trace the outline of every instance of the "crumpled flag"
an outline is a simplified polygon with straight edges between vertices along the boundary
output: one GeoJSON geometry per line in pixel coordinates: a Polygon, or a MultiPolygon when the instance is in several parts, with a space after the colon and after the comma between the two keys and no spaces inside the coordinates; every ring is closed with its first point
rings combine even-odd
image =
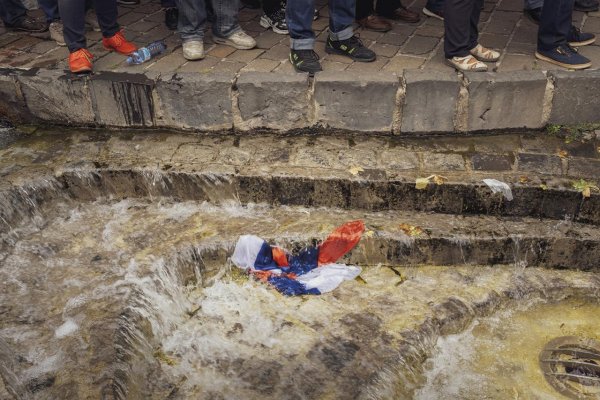
{"type": "Polygon", "coordinates": [[[253,235],[242,235],[238,240],[232,258],[233,263],[240,268],[248,271],[256,278],[273,286],[280,292],[286,295],[321,294],[335,289],[345,280],[355,279],[361,272],[360,267],[348,266],[334,263],[352,249],[358,243],[365,228],[363,221],[351,221],[335,229],[324,242],[315,247],[307,247],[295,255],[290,254],[278,247],[272,247],[265,240],[253,235]]]}

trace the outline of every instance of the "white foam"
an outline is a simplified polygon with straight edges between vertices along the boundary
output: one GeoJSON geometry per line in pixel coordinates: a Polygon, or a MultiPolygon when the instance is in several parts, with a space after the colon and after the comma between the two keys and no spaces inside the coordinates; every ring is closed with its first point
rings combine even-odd
{"type": "Polygon", "coordinates": [[[60,338],[71,335],[79,329],[79,326],[71,319],[67,319],[62,325],[55,330],[55,337],[60,338]]]}

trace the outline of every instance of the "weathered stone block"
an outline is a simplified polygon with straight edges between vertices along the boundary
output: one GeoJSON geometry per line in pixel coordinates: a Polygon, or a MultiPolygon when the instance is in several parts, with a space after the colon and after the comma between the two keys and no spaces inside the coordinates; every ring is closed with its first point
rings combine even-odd
{"type": "Polygon", "coordinates": [[[473,170],[492,171],[506,171],[512,169],[512,162],[511,158],[507,155],[483,154],[474,154],[471,159],[473,170]]]}
{"type": "Polygon", "coordinates": [[[533,172],[539,174],[551,174],[558,175],[562,174],[562,163],[560,157],[552,155],[521,153],[517,157],[519,171],[526,172],[533,172]]]}
{"type": "Polygon", "coordinates": [[[43,121],[56,122],[63,124],[92,124],[95,120],[90,96],[88,79],[81,77],[72,77],[59,70],[31,70],[17,76],[25,100],[29,109],[33,116],[43,121]]]}
{"type": "Polygon", "coordinates": [[[10,70],[0,69],[0,116],[8,119],[14,122],[21,122],[25,120],[29,114],[17,80],[16,74],[10,70]]]}
{"type": "Polygon", "coordinates": [[[211,130],[232,129],[233,123],[231,93],[231,87],[235,75],[231,73],[200,74],[196,73],[179,73],[172,75],[168,75],[159,79],[156,86],[160,107],[157,125],[188,129],[202,129],[211,130]]]}
{"type": "Polygon", "coordinates": [[[453,71],[417,70],[407,70],[405,74],[406,90],[404,104],[402,110],[401,132],[452,132],[454,128],[454,120],[460,88],[460,82],[457,76],[453,71]]]}
{"type": "Polygon", "coordinates": [[[569,158],[568,175],[575,177],[584,177],[597,179],[600,175],[600,160],[595,159],[577,158],[569,158]]]}
{"type": "Polygon", "coordinates": [[[560,124],[576,124],[588,122],[600,122],[600,76],[600,70],[587,70],[585,71],[555,71],[549,72],[550,76],[554,79],[554,93],[552,105],[552,109],[549,122],[560,124]]]}
{"type": "Polygon", "coordinates": [[[519,128],[541,128],[543,124],[542,117],[545,91],[547,83],[547,79],[541,71],[516,71],[508,73],[466,73],[467,87],[469,93],[468,110],[468,130],[472,131],[485,130],[519,128]]]}
{"type": "Polygon", "coordinates": [[[398,78],[393,75],[381,73],[367,75],[347,71],[342,74],[334,72],[324,72],[316,74],[314,93],[316,123],[327,127],[350,130],[387,132],[391,131],[399,82],[398,78]]]}
{"type": "Polygon", "coordinates": [[[284,131],[296,128],[306,127],[309,123],[308,76],[304,74],[291,74],[256,72],[249,72],[241,75],[237,81],[237,88],[239,93],[238,102],[243,124],[238,128],[245,130],[262,127],[284,131]]]}
{"type": "Polygon", "coordinates": [[[152,94],[155,82],[142,74],[107,72],[94,73],[90,80],[94,109],[99,123],[111,126],[154,126],[154,102],[152,94]]]}

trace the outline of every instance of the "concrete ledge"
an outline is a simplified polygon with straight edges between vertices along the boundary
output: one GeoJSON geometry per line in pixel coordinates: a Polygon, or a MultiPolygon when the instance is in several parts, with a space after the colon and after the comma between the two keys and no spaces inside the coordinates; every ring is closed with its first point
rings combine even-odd
{"type": "Polygon", "coordinates": [[[594,70],[592,71],[552,71],[549,74],[554,81],[554,95],[552,107],[552,111],[550,115],[550,122],[560,124],[574,124],[600,121],[600,70],[594,70]]]}
{"type": "Polygon", "coordinates": [[[152,91],[154,87],[154,80],[148,79],[144,74],[132,74],[112,72],[101,72],[90,77],[91,93],[97,122],[102,125],[127,127],[132,126],[154,126],[154,105],[152,95],[152,91]]]}
{"type": "Polygon", "coordinates": [[[233,125],[231,90],[235,75],[226,73],[218,74],[179,73],[172,75],[166,75],[158,79],[156,85],[157,98],[160,105],[160,110],[157,120],[157,125],[183,129],[214,130],[231,129],[233,125]]]}
{"type": "Polygon", "coordinates": [[[286,74],[249,72],[241,74],[237,81],[238,99],[238,105],[242,120],[240,125],[235,124],[237,129],[248,130],[255,128],[268,128],[278,130],[287,130],[303,128],[309,125],[308,75],[304,74],[286,74]]]}
{"type": "Polygon", "coordinates": [[[446,72],[431,70],[432,71],[408,70],[404,75],[406,87],[404,104],[402,110],[401,132],[417,132],[421,133],[432,132],[452,132],[454,128],[454,121],[461,82],[457,75],[451,71],[446,72]]]}
{"type": "Polygon", "coordinates": [[[541,71],[517,71],[509,73],[470,73],[466,74],[468,94],[468,130],[475,131],[502,129],[527,128],[537,129],[543,127],[542,119],[547,78],[541,71]]]}
{"type": "MultiPolygon", "coordinates": [[[[464,76],[450,71],[406,70],[401,77],[380,72],[369,75],[353,72],[336,73],[326,72],[318,73],[313,80],[303,74],[250,72],[239,75],[234,73],[182,73],[162,75],[156,72],[138,73],[103,72],[87,77],[76,77],[64,71],[0,69],[0,115],[16,122],[47,122],[65,125],[133,127],[162,127],[187,130],[208,131],[232,130],[244,132],[256,129],[283,132],[314,128],[328,128],[344,131],[412,134],[470,132],[489,132],[518,129],[541,129],[547,121],[556,124],[576,124],[586,122],[600,122],[600,71],[569,72],[559,71],[546,74],[540,71],[520,71],[509,73],[471,73],[464,76]]],[[[556,159],[550,163],[556,169],[556,159]]]]}
{"type": "Polygon", "coordinates": [[[32,70],[17,76],[28,108],[32,115],[42,121],[64,124],[90,125],[95,121],[88,80],[84,78],[70,78],[61,71],[51,70],[32,70]]]}
{"type": "Polygon", "coordinates": [[[396,96],[399,85],[399,79],[393,74],[377,73],[365,77],[365,74],[346,72],[342,73],[328,72],[323,72],[316,75],[314,84],[315,122],[320,125],[327,127],[350,130],[384,132],[391,132],[393,117],[396,106],[396,96]]]}

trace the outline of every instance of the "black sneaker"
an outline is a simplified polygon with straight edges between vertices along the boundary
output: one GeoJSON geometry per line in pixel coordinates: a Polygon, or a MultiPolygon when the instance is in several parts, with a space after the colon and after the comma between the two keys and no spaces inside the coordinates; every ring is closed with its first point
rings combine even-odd
{"type": "Polygon", "coordinates": [[[531,9],[525,9],[524,12],[525,16],[532,22],[539,25],[539,24],[541,17],[542,8],[540,6],[539,8],[531,9]]]}
{"type": "Polygon", "coordinates": [[[170,8],[166,8],[165,11],[165,23],[166,27],[170,30],[177,30],[178,24],[178,20],[179,16],[178,9],[174,7],[170,8]]]}
{"type": "Polygon", "coordinates": [[[48,25],[46,22],[38,20],[27,15],[25,15],[21,20],[16,23],[12,25],[5,24],[5,26],[13,30],[22,31],[33,33],[39,33],[44,32],[48,30],[48,25]]]}
{"type": "Polygon", "coordinates": [[[598,11],[600,7],[600,4],[598,0],[575,0],[574,5],[574,10],[578,11],[587,12],[591,12],[598,11]]]}
{"type": "Polygon", "coordinates": [[[550,51],[543,51],[538,49],[535,54],[536,59],[537,58],[559,66],[570,69],[583,69],[591,67],[591,63],[589,59],[579,54],[577,50],[568,45],[562,45],[550,51]]]}
{"type": "Polygon", "coordinates": [[[373,62],[376,58],[376,54],[371,50],[365,47],[361,41],[357,36],[352,36],[350,39],[335,41],[328,38],[325,49],[327,53],[343,55],[351,58],[352,60],[362,62],[373,62]]]}
{"type": "Polygon", "coordinates": [[[273,32],[279,34],[288,35],[288,29],[285,17],[285,9],[280,9],[275,12],[269,15],[265,14],[261,17],[260,21],[260,25],[265,28],[272,28],[273,32]]]}
{"type": "Polygon", "coordinates": [[[297,72],[307,72],[311,75],[322,70],[317,53],[312,50],[297,50],[291,49],[289,60],[294,67],[297,72]]]}
{"type": "Polygon", "coordinates": [[[583,46],[591,44],[595,42],[596,38],[594,34],[582,32],[574,26],[572,26],[568,36],[567,41],[571,47],[576,47],[583,46]]]}

